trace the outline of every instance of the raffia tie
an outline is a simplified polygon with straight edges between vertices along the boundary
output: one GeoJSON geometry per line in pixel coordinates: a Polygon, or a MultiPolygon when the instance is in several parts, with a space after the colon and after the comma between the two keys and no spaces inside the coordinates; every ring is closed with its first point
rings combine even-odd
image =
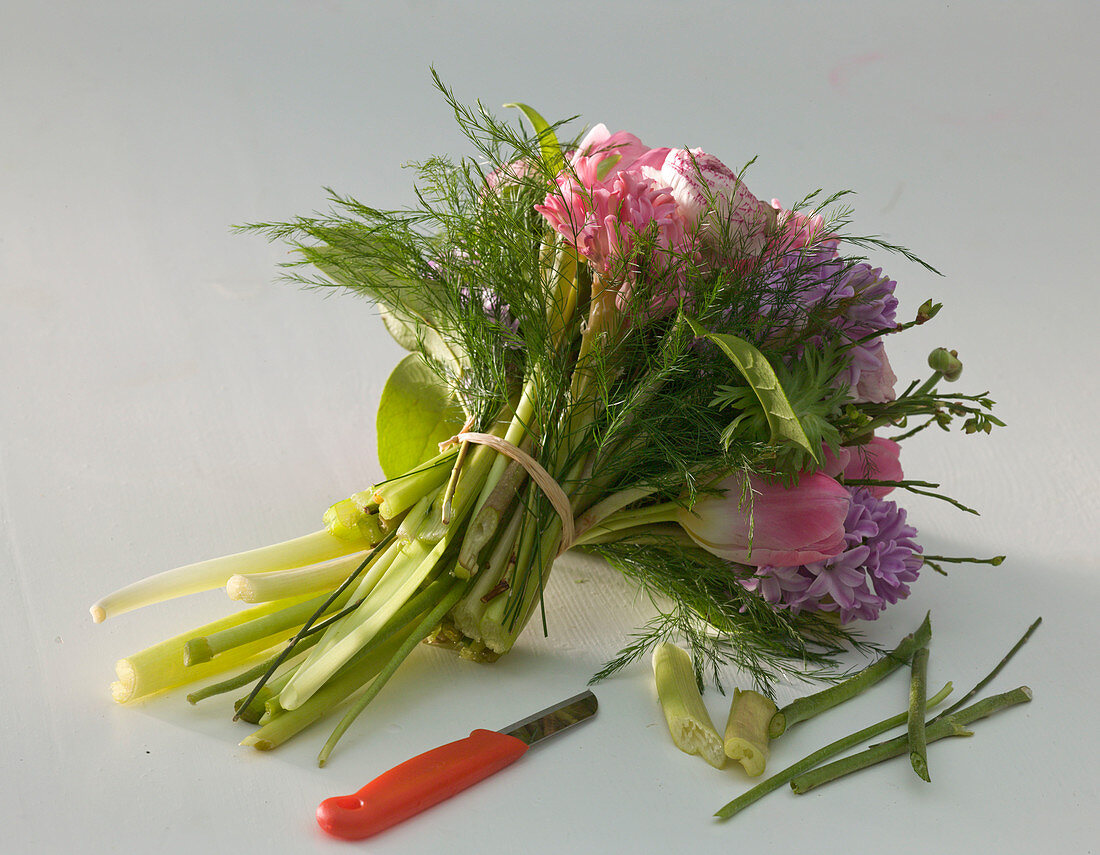
{"type": "Polygon", "coordinates": [[[569,549],[575,538],[575,523],[570,502],[564,490],[542,466],[530,455],[515,445],[501,438],[491,434],[463,431],[440,445],[441,449],[456,443],[470,443],[488,446],[517,462],[523,467],[545,495],[561,519],[562,525],[562,536],[558,556],[569,549]]]}

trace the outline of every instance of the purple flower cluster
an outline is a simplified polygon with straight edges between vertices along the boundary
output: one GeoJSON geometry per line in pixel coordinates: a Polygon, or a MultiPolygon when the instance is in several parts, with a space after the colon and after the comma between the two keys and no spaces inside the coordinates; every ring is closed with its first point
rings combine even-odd
{"type": "Polygon", "coordinates": [[[856,488],[851,491],[852,499],[845,522],[845,550],[830,559],[794,567],[761,566],[753,577],[740,580],[744,587],[761,595],[768,603],[796,614],[802,611],[837,611],[844,624],[855,618],[874,620],[887,605],[909,596],[909,584],[917,579],[922,562],[920,545],[915,542],[916,530],[906,523],[906,512],[893,502],[873,496],[866,488],[856,488]]]}
{"type": "MultiPolygon", "coordinates": [[[[894,294],[896,282],[884,274],[881,268],[873,268],[867,263],[853,263],[842,258],[837,251],[837,241],[806,231],[803,223],[802,231],[793,231],[790,242],[774,262],[771,286],[777,291],[795,290],[795,301],[799,311],[814,310],[832,310],[835,314],[832,323],[846,341],[855,342],[870,334],[895,327],[898,302],[894,294]]],[[[847,386],[856,400],[881,402],[892,399],[894,378],[880,337],[852,345],[849,351],[850,362],[836,381],[847,386]]],[[[794,224],[792,217],[781,217],[781,223],[794,224]]],[[[791,323],[798,323],[798,318],[790,318],[791,323]]]]}

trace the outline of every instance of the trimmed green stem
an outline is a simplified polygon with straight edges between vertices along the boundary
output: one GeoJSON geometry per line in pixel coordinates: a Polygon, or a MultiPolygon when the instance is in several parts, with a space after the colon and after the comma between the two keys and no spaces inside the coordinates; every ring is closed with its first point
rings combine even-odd
{"type": "MultiPolygon", "coordinates": [[[[769,793],[774,791],[798,776],[812,769],[824,761],[905,723],[908,717],[908,712],[902,712],[837,740],[810,754],[755,786],[721,808],[714,816],[723,819],[728,819],[769,793]]],[[[951,692],[953,686],[949,683],[927,701],[927,708],[932,708],[943,701],[951,692]]]]}
{"type": "Polygon", "coordinates": [[[323,530],[274,545],[183,566],[151,576],[117,590],[93,604],[90,609],[93,621],[97,623],[140,607],[224,586],[232,576],[297,568],[339,557],[363,548],[365,543],[340,539],[323,530]]]}
{"type": "Polygon", "coordinates": [[[232,649],[251,642],[283,634],[288,630],[300,628],[313,615],[336,611],[343,607],[349,597],[346,590],[339,598],[330,602],[327,593],[307,600],[299,600],[277,611],[258,617],[236,626],[190,639],[185,645],[183,653],[185,666],[191,667],[207,661],[232,649]]]}
{"type": "Polygon", "coordinates": [[[264,602],[312,593],[317,591],[328,590],[337,585],[366,557],[368,551],[358,551],[338,558],[307,567],[257,574],[238,574],[230,577],[225,586],[230,599],[251,603],[264,602]]]}
{"type": "MultiPolygon", "coordinates": [[[[790,781],[793,791],[800,794],[864,768],[907,753],[909,749],[908,735],[903,736],[872,746],[860,753],[814,769],[790,781]]],[[[1032,698],[1031,690],[1024,686],[1008,692],[990,697],[950,714],[938,716],[927,726],[926,739],[929,743],[953,736],[970,736],[972,732],[965,727],[973,722],[1018,704],[1029,702],[1032,698]]]]}
{"type": "Polygon", "coordinates": [[[451,588],[447,592],[404,639],[388,661],[374,678],[364,693],[345,714],[324,745],[318,757],[318,765],[323,767],[340,738],[355,719],[366,707],[388,681],[395,671],[417,645],[430,634],[450,609],[460,599],[469,583],[464,580],[453,583],[451,588]]]}
{"type": "Polygon", "coordinates": [[[903,639],[896,648],[852,677],[812,695],[797,699],[781,709],[773,716],[770,728],[770,735],[773,740],[781,735],[792,725],[813,717],[859,694],[901,666],[908,663],[915,651],[927,645],[931,637],[930,615],[926,615],[925,619],[917,630],[903,639]]]}
{"type": "Polygon", "coordinates": [[[924,781],[930,782],[927,759],[925,710],[926,680],[928,657],[928,648],[922,648],[914,652],[911,664],[911,677],[908,720],[908,742],[911,764],[916,774],[924,781]]]}
{"type": "MultiPolygon", "coordinates": [[[[228,679],[209,685],[187,695],[188,702],[193,705],[205,699],[241,688],[262,677],[273,665],[277,665],[278,654],[228,679]]],[[[301,640],[296,647],[296,653],[303,653],[319,640],[320,635],[311,635],[301,640]]]]}

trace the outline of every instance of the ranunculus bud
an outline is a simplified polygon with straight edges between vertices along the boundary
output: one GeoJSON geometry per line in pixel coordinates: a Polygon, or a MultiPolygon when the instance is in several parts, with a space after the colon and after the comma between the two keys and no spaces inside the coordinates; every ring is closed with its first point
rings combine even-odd
{"type": "Polygon", "coordinates": [[[930,353],[928,360],[929,367],[943,375],[944,380],[952,382],[958,379],[961,374],[963,366],[956,351],[949,351],[944,348],[937,348],[930,353]]]}
{"type": "Polygon", "coordinates": [[[764,246],[768,231],[775,226],[777,211],[754,196],[734,172],[714,156],[697,149],[671,149],[659,169],[643,168],[643,173],[660,185],[668,186],[688,227],[697,226],[703,239],[712,245],[723,237],[731,239],[738,254],[753,257],[759,255],[764,246]]]}

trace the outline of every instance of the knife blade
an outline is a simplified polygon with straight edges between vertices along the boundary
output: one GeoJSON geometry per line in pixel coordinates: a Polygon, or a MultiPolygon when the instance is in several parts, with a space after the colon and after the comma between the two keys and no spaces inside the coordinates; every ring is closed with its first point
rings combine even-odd
{"type": "Polygon", "coordinates": [[[352,795],[331,797],[321,802],[316,811],[317,822],[328,834],[344,839],[364,839],[397,824],[458,793],[518,760],[533,745],[591,717],[597,710],[597,700],[591,691],[585,691],[520,720],[499,731],[476,729],[467,737],[429,750],[383,773],[352,795]]]}

